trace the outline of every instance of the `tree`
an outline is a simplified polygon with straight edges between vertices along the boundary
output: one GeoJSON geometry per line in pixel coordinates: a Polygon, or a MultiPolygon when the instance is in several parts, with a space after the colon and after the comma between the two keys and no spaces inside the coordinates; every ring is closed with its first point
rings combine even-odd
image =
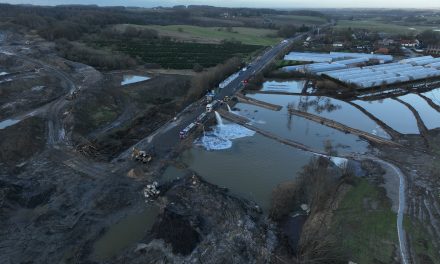
{"type": "Polygon", "coordinates": [[[285,38],[288,38],[294,36],[297,31],[297,28],[295,26],[291,25],[283,25],[278,31],[278,36],[285,38]]]}
{"type": "Polygon", "coordinates": [[[193,68],[193,71],[196,72],[202,72],[203,70],[203,68],[200,64],[196,63],[193,68]]]}
{"type": "Polygon", "coordinates": [[[431,30],[426,30],[419,34],[418,39],[420,41],[425,45],[440,45],[440,32],[438,32],[431,30]]]}

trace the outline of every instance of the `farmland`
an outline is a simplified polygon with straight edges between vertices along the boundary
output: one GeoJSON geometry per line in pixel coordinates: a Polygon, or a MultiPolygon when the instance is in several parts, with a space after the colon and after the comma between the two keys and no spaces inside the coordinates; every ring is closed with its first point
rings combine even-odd
{"type": "MultiPolygon", "coordinates": [[[[137,26],[137,27],[153,29],[157,31],[161,37],[168,37],[180,41],[202,43],[212,43],[217,44],[223,41],[237,41],[243,44],[254,45],[269,46],[278,42],[281,39],[276,37],[277,30],[252,28],[244,27],[233,27],[229,28],[219,27],[205,27],[186,25],[170,25],[166,26],[154,25],[148,25],[146,26],[137,26]]],[[[122,30],[127,25],[118,25],[117,28],[122,30]]]]}
{"type": "Polygon", "coordinates": [[[163,41],[144,42],[140,41],[101,41],[91,44],[97,47],[107,47],[112,49],[129,55],[140,60],[145,63],[152,63],[159,64],[162,68],[183,69],[192,69],[194,65],[198,64],[204,67],[211,67],[223,62],[232,57],[246,58],[256,51],[261,50],[262,46],[241,44],[226,42],[228,43],[216,44],[188,43],[183,42],[163,41]]]}
{"type": "Polygon", "coordinates": [[[302,24],[309,25],[317,25],[324,24],[326,23],[326,19],[322,17],[314,16],[293,15],[274,15],[276,16],[271,16],[270,19],[271,19],[278,24],[283,24],[287,23],[296,25],[297,26],[301,26],[302,24]]]}
{"type": "Polygon", "coordinates": [[[409,26],[389,23],[387,22],[383,22],[375,20],[341,20],[337,22],[336,29],[345,29],[349,28],[356,29],[365,29],[373,31],[389,33],[395,33],[397,32],[401,34],[418,33],[422,32],[423,30],[432,29],[432,27],[426,26],[409,26]]]}

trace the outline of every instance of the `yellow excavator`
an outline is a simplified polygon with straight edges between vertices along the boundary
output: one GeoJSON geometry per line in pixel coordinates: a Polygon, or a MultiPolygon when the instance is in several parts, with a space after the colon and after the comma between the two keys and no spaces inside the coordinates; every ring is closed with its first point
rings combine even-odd
{"type": "Polygon", "coordinates": [[[134,147],[132,149],[132,159],[136,159],[134,160],[140,161],[146,164],[150,163],[152,159],[152,155],[147,153],[146,151],[140,150],[134,147]]]}

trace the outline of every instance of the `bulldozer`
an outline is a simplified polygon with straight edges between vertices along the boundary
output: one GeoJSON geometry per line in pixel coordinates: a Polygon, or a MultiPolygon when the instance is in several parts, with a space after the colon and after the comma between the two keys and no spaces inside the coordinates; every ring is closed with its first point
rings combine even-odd
{"type": "Polygon", "coordinates": [[[132,149],[132,159],[134,159],[141,162],[146,164],[150,163],[152,159],[152,155],[146,152],[147,151],[140,150],[134,147],[132,149]]]}

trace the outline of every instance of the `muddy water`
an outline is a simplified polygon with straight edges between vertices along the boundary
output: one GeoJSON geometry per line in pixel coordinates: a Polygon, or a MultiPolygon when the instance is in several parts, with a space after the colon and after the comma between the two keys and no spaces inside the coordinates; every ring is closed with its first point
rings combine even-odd
{"type": "Polygon", "coordinates": [[[293,180],[304,165],[308,163],[313,154],[298,150],[292,148],[257,134],[253,136],[234,140],[231,148],[218,151],[208,151],[201,147],[195,147],[183,153],[180,158],[182,162],[186,163],[190,169],[194,170],[209,182],[229,189],[231,193],[255,201],[265,210],[269,208],[272,189],[281,182],[293,180]]]}
{"type": "Polygon", "coordinates": [[[150,79],[151,78],[147,76],[129,75],[124,75],[123,77],[123,81],[121,83],[122,86],[134,83],[145,81],[150,79]]]}
{"type": "Polygon", "coordinates": [[[152,226],[159,212],[159,208],[155,206],[151,205],[142,212],[133,214],[128,216],[112,226],[106,231],[104,235],[95,242],[93,249],[92,257],[96,260],[105,260],[115,255],[130,246],[134,247],[136,243],[140,241],[146,234],[152,226]]]}

